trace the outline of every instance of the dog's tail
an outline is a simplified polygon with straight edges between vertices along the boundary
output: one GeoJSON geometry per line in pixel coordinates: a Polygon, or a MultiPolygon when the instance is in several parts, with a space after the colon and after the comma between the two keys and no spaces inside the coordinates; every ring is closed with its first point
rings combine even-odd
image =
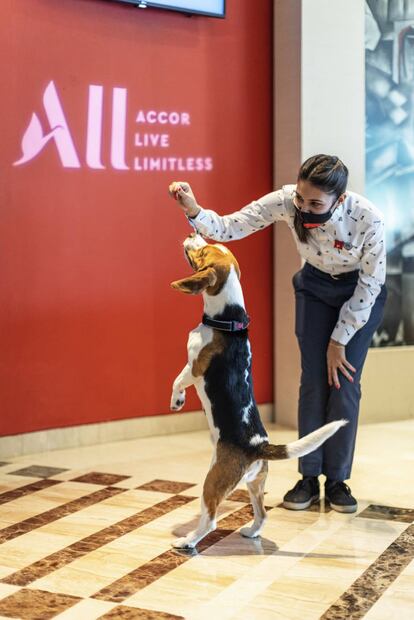
{"type": "Polygon", "coordinates": [[[295,458],[301,457],[315,450],[342,427],[348,423],[348,420],[342,419],[343,420],[334,421],[323,426],[315,431],[296,441],[284,445],[262,444],[258,446],[258,458],[269,460],[277,460],[295,458]]]}

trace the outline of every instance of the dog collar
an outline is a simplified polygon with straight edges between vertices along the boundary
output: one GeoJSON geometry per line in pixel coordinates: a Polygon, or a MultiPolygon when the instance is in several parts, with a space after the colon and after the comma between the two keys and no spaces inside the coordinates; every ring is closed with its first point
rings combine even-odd
{"type": "Polygon", "coordinates": [[[247,329],[250,322],[250,317],[247,316],[245,322],[235,321],[221,321],[212,319],[204,314],[201,322],[205,325],[219,330],[232,332],[236,332],[241,331],[247,329]]]}

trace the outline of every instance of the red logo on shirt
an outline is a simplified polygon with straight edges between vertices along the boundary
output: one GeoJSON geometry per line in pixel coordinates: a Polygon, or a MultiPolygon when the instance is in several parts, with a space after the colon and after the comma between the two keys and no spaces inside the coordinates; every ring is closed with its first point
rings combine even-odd
{"type": "Polygon", "coordinates": [[[336,240],[334,242],[334,248],[341,249],[343,249],[344,245],[344,241],[336,240]]]}

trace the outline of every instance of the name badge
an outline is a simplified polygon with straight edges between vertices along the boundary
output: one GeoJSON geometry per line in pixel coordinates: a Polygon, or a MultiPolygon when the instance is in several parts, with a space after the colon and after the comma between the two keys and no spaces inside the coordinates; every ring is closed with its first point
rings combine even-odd
{"type": "Polygon", "coordinates": [[[352,245],[351,243],[342,241],[340,240],[335,240],[334,243],[334,248],[337,249],[341,250],[345,248],[347,250],[351,250],[353,246],[352,245]]]}

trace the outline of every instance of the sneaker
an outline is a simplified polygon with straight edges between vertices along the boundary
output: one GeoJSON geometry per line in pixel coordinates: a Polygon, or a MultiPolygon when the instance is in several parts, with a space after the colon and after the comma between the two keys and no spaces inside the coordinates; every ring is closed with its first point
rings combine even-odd
{"type": "Polygon", "coordinates": [[[333,481],[327,480],[325,483],[325,501],[329,502],[331,507],[336,511],[343,513],[354,513],[357,509],[357,500],[352,496],[350,487],[341,481],[333,481]]]}
{"type": "Polygon", "coordinates": [[[283,506],[288,509],[295,510],[303,510],[309,508],[314,503],[319,501],[320,495],[318,477],[305,476],[303,479],[299,480],[293,488],[286,493],[283,499],[283,506]]]}

